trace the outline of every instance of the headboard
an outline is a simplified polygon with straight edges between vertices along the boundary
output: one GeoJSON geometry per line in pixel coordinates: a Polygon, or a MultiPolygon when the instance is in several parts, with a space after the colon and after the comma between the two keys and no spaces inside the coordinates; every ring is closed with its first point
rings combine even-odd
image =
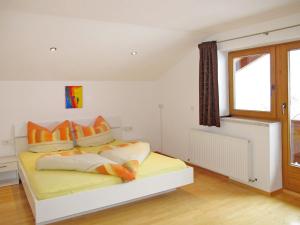
{"type": "MultiPolygon", "coordinates": [[[[15,150],[17,154],[20,152],[29,150],[28,149],[27,134],[27,122],[21,122],[23,123],[16,124],[13,126],[14,138],[14,142],[15,150]]],[[[121,118],[117,117],[105,117],[105,120],[108,122],[112,129],[112,131],[114,138],[118,139],[122,139],[122,125],[121,118]]],[[[63,120],[59,120],[61,121],[54,121],[36,122],[40,125],[49,128],[53,128],[63,120]]],[[[79,119],[69,120],[80,124],[87,125],[88,125],[92,124],[95,119],[95,118],[91,119],[79,119]]]]}

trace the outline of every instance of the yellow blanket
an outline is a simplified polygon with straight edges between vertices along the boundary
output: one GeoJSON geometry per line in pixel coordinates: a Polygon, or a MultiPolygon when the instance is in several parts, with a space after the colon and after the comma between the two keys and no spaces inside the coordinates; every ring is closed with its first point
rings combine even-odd
{"type": "MultiPolygon", "coordinates": [[[[35,169],[36,160],[44,153],[21,152],[19,156],[22,165],[28,178],[31,187],[33,191],[38,199],[46,199],[60,196],[97,188],[101,188],[116,184],[122,183],[122,179],[115,176],[69,171],[39,171],[35,169]]],[[[151,152],[139,168],[136,178],[140,179],[151,176],[158,175],[186,168],[185,162],[175,159],[151,152]]],[[[98,147],[91,147],[79,148],[84,151],[92,153],[96,153],[100,150],[107,149],[107,146],[100,146],[98,147]]],[[[116,141],[110,144],[116,146],[123,143],[126,144],[122,141],[116,141]]]]}

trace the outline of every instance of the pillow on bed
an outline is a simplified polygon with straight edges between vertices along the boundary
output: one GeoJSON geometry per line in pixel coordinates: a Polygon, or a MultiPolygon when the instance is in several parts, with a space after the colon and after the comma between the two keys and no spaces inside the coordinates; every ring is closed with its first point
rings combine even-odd
{"type": "Polygon", "coordinates": [[[106,144],[113,141],[114,139],[111,132],[111,129],[107,122],[100,116],[98,116],[95,121],[93,126],[85,126],[72,122],[72,126],[74,130],[75,137],[77,145],[82,147],[97,146],[101,145],[106,144]]]}
{"type": "Polygon", "coordinates": [[[34,123],[30,121],[27,124],[27,134],[28,138],[29,150],[33,152],[47,152],[72,149],[74,147],[71,132],[70,126],[70,122],[67,120],[58,125],[52,130],[50,130],[46,128],[34,123]]]}

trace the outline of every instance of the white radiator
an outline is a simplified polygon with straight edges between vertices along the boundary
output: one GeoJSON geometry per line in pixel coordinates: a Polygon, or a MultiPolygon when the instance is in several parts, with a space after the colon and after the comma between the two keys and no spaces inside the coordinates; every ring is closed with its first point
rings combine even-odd
{"type": "Polygon", "coordinates": [[[250,141],[244,139],[233,137],[228,136],[220,134],[212,133],[201,130],[192,129],[190,135],[190,151],[189,149],[190,162],[199,166],[210,170],[230,177],[236,180],[241,181],[247,183],[252,176],[252,157],[250,145],[250,141]]]}

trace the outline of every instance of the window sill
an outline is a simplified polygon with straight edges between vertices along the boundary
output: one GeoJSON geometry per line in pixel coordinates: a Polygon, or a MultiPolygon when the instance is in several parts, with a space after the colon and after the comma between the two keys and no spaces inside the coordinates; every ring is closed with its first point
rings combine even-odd
{"type": "Polygon", "coordinates": [[[253,125],[264,126],[266,127],[270,125],[271,124],[277,123],[280,121],[272,121],[256,119],[248,119],[237,117],[223,117],[222,119],[221,117],[221,122],[230,122],[246,124],[253,125]]]}

